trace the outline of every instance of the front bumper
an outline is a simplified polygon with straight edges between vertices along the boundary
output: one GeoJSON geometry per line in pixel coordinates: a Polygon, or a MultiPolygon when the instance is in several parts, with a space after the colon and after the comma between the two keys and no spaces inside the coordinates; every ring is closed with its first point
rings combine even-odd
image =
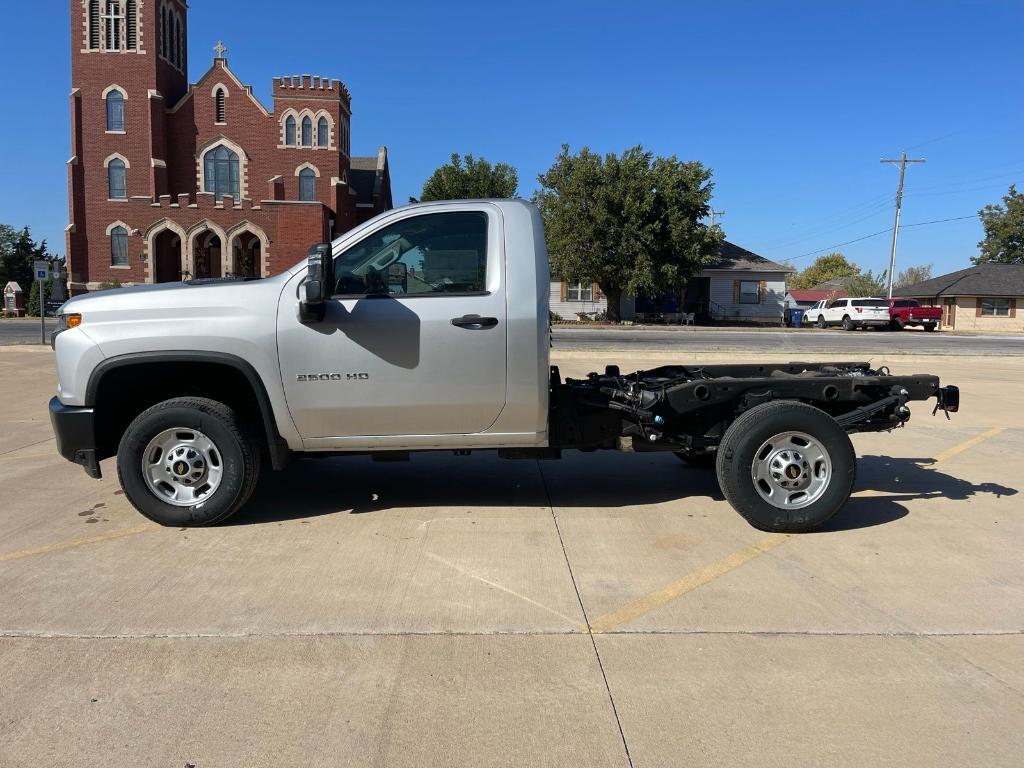
{"type": "Polygon", "coordinates": [[[58,452],[66,459],[82,466],[88,475],[97,479],[102,476],[97,455],[95,442],[94,413],[91,407],[65,406],[56,396],[49,401],[50,419],[55,435],[58,452]]]}

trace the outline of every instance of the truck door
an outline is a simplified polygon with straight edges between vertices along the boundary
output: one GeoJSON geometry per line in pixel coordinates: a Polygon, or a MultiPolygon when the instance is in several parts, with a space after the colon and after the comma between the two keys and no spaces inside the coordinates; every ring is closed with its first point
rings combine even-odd
{"type": "Polygon", "coordinates": [[[507,312],[504,280],[505,260],[500,210],[493,206],[468,203],[464,208],[448,205],[442,210],[417,209],[387,217],[356,242],[335,246],[335,291],[322,321],[303,325],[297,318],[300,276],[286,286],[278,316],[278,345],[283,382],[292,419],[301,436],[324,447],[352,445],[352,437],[473,434],[488,430],[505,405],[507,312]]]}

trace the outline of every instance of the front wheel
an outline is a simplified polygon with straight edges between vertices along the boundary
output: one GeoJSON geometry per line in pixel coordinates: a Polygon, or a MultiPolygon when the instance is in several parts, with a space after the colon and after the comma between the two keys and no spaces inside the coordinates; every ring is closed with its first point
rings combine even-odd
{"type": "Polygon", "coordinates": [[[819,315],[815,324],[816,328],[822,329],[826,328],[826,322],[823,316],[819,315]]]}
{"type": "Polygon", "coordinates": [[[151,407],[137,417],[122,436],[117,455],[118,477],[128,499],[141,514],[162,525],[187,527],[211,525],[226,519],[246,502],[254,489],[260,466],[260,452],[238,415],[227,405],[207,398],[187,397],[168,400],[151,407]]]}
{"type": "Polygon", "coordinates": [[[796,533],[809,531],[822,525],[844,505],[852,491],[856,470],[856,456],[849,437],[830,415],[810,405],[793,401],[776,401],[757,406],[744,413],[727,430],[719,447],[716,466],[718,479],[723,493],[731,505],[756,528],[768,531],[796,533]]]}
{"type": "Polygon", "coordinates": [[[926,323],[924,326],[925,331],[930,332],[934,332],[936,329],[936,324],[932,323],[926,323]]]}
{"type": "Polygon", "coordinates": [[[904,331],[904,324],[901,318],[897,317],[892,319],[890,324],[891,330],[896,331],[904,331]]]}

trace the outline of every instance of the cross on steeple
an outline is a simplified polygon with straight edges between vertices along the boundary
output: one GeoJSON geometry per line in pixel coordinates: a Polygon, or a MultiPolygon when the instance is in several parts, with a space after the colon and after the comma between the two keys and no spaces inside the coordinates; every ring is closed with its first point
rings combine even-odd
{"type": "Polygon", "coordinates": [[[213,49],[216,54],[216,59],[224,59],[224,54],[227,50],[226,46],[224,45],[222,41],[218,41],[217,45],[213,49]]]}

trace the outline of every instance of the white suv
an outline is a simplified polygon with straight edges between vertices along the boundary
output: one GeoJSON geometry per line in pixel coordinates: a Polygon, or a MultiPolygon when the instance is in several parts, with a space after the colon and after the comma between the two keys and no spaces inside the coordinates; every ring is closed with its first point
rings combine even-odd
{"type": "Polygon", "coordinates": [[[818,328],[824,328],[830,325],[841,325],[844,330],[853,330],[859,327],[888,327],[891,319],[888,302],[883,298],[844,298],[827,301],[823,300],[810,310],[810,318],[818,328]]]}

